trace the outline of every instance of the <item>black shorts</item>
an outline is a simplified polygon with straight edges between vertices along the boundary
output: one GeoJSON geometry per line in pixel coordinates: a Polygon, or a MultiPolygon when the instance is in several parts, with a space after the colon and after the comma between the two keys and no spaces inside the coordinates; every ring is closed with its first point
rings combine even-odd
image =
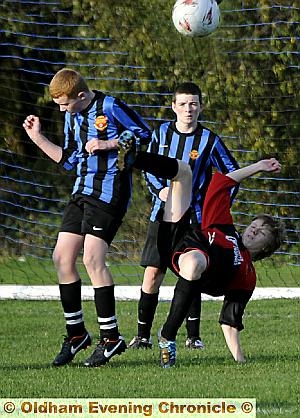
{"type": "Polygon", "coordinates": [[[89,234],[102,239],[109,245],[110,245],[116,234],[122,222],[123,217],[126,211],[124,207],[116,217],[116,212],[113,207],[110,214],[110,205],[103,202],[100,202],[88,196],[80,195],[73,195],[65,209],[60,229],[60,232],[68,232],[80,235],[84,235],[89,234]]]}
{"type": "MultiPolygon", "coordinates": [[[[159,268],[164,274],[169,266],[170,255],[173,249],[184,234],[190,223],[191,213],[189,209],[178,223],[165,222],[161,220],[151,221],[149,223],[146,239],[141,258],[140,266],[144,267],[151,266],[159,268]]],[[[159,218],[163,216],[163,213],[160,213],[159,218]]],[[[200,229],[200,226],[196,227],[200,229]]]]}
{"type": "Polygon", "coordinates": [[[240,331],[244,329],[243,318],[244,313],[246,306],[250,299],[252,295],[253,291],[249,290],[233,290],[228,292],[225,296],[219,318],[219,323],[231,326],[231,327],[236,328],[240,331]]]}
{"type": "Polygon", "coordinates": [[[160,224],[159,220],[154,222],[150,221],[148,227],[148,229],[145,243],[142,254],[141,259],[140,266],[145,267],[150,266],[159,268],[162,272],[166,273],[167,267],[162,258],[159,252],[158,247],[158,232],[160,224]]]}
{"type": "Polygon", "coordinates": [[[199,282],[199,291],[213,296],[220,296],[226,294],[227,289],[234,289],[247,290],[252,276],[248,274],[247,277],[234,263],[234,252],[231,247],[227,248],[219,245],[209,244],[208,240],[201,232],[199,227],[183,224],[182,220],[177,223],[171,223],[163,222],[159,231],[159,247],[160,253],[169,268],[178,276],[179,272],[179,266],[178,264],[180,255],[193,250],[199,251],[205,255],[208,267],[201,275],[199,282]],[[167,242],[168,236],[173,238],[167,242]],[[230,285],[234,284],[234,288],[230,285]]]}
{"type": "Polygon", "coordinates": [[[146,242],[142,256],[141,263],[142,266],[152,266],[160,268],[164,273],[168,267],[172,269],[171,261],[173,252],[177,245],[185,234],[190,225],[190,211],[187,211],[180,221],[176,223],[166,222],[162,221],[150,222],[147,235],[146,242]]]}
{"type": "Polygon", "coordinates": [[[160,255],[165,264],[177,275],[179,271],[178,260],[181,254],[191,250],[197,250],[206,254],[208,249],[207,241],[204,238],[199,232],[201,227],[200,225],[193,224],[189,224],[190,214],[188,211],[178,223],[162,222],[160,227],[158,245],[160,255]]]}

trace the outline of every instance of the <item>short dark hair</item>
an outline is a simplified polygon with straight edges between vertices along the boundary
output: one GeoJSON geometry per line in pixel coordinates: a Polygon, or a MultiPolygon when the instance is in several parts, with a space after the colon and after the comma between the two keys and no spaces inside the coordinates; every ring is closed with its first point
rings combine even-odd
{"type": "Polygon", "coordinates": [[[283,224],[271,216],[266,214],[259,214],[251,221],[257,220],[261,220],[263,223],[271,233],[272,238],[266,247],[261,251],[253,256],[253,261],[257,261],[263,259],[272,255],[281,245],[283,241],[284,235],[284,228],[283,224]]]}
{"type": "Polygon", "coordinates": [[[187,94],[196,95],[199,97],[199,101],[201,105],[202,103],[202,95],[201,90],[195,83],[191,82],[184,82],[177,85],[173,93],[172,100],[174,103],[176,100],[176,96],[179,94],[187,94]]]}

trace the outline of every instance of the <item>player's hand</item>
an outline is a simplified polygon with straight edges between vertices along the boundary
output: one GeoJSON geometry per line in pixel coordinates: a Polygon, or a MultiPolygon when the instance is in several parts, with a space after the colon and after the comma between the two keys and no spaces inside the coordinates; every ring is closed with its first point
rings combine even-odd
{"type": "Polygon", "coordinates": [[[276,158],[271,158],[269,159],[262,160],[258,163],[260,163],[261,169],[262,171],[271,172],[280,172],[281,170],[281,165],[278,160],[274,159],[276,158]]]}
{"type": "Polygon", "coordinates": [[[110,141],[106,140],[100,140],[96,138],[91,138],[87,143],[85,147],[85,150],[91,155],[97,152],[98,151],[107,151],[113,149],[117,149],[117,139],[111,140],[110,141]]]}
{"type": "Polygon", "coordinates": [[[164,202],[166,202],[168,195],[169,191],[169,187],[166,187],[162,189],[159,193],[159,199],[164,202]]]}
{"type": "Polygon", "coordinates": [[[28,115],[24,121],[23,126],[23,127],[30,138],[33,142],[41,133],[41,125],[40,121],[38,117],[34,115],[28,115]]]}

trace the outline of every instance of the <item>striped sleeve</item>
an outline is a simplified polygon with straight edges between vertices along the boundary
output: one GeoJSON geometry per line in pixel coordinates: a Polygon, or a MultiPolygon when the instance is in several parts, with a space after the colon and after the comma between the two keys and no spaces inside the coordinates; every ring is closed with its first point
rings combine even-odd
{"type": "Polygon", "coordinates": [[[69,171],[75,168],[78,162],[77,155],[77,145],[74,136],[74,134],[71,129],[71,116],[67,113],[65,114],[64,135],[64,144],[62,156],[61,160],[59,163],[64,169],[69,171]]]}
{"type": "MultiPolygon", "coordinates": [[[[217,136],[214,144],[211,156],[212,161],[217,170],[224,174],[234,171],[240,168],[237,162],[222,140],[217,136]]],[[[238,183],[231,191],[231,203],[237,193],[239,188],[239,184],[238,183]]]]}
{"type": "Polygon", "coordinates": [[[151,138],[151,131],[149,127],[142,117],[118,98],[115,98],[112,109],[112,113],[115,120],[122,124],[125,128],[133,132],[141,141],[141,145],[146,145],[150,142],[151,138]]]}

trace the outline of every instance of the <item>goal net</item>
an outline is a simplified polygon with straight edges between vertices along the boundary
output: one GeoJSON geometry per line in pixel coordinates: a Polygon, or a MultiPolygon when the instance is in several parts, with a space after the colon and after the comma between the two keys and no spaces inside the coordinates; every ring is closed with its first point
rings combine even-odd
{"type": "MultiPolygon", "coordinates": [[[[151,127],[174,117],[170,108],[172,92],[177,82],[192,81],[200,85],[203,92],[204,111],[201,117],[202,123],[220,135],[241,166],[265,157],[277,156],[284,168],[279,176],[265,175],[247,180],[240,189],[232,209],[235,222],[242,230],[255,213],[268,212],[285,223],[286,236],[284,244],[270,259],[257,263],[259,295],[263,297],[299,297],[300,274],[299,251],[299,157],[300,153],[299,100],[299,51],[297,47],[300,31],[299,9],[292,0],[274,1],[250,1],[224,0],[220,6],[221,25],[210,37],[193,38],[180,35],[173,26],[171,17],[174,0],[143,0],[133,5],[132,1],[104,1],[94,9],[89,1],[31,1],[4,0],[1,6],[0,98],[1,106],[0,157],[0,298],[57,298],[56,274],[51,260],[63,209],[70,195],[73,178],[50,161],[29,141],[21,125],[27,114],[38,114],[42,120],[45,135],[59,145],[63,137],[63,116],[50,99],[47,86],[54,73],[61,68],[70,67],[80,71],[92,87],[121,98],[145,118],[151,127]]],[[[117,298],[138,298],[143,271],[139,264],[147,228],[152,199],[141,174],[136,172],[134,176],[134,191],[131,205],[122,226],[110,248],[107,261],[117,286],[117,298]]],[[[168,271],[160,297],[169,300],[175,280],[168,271]]],[[[89,280],[80,259],[78,267],[89,298],[89,280]]]]}

